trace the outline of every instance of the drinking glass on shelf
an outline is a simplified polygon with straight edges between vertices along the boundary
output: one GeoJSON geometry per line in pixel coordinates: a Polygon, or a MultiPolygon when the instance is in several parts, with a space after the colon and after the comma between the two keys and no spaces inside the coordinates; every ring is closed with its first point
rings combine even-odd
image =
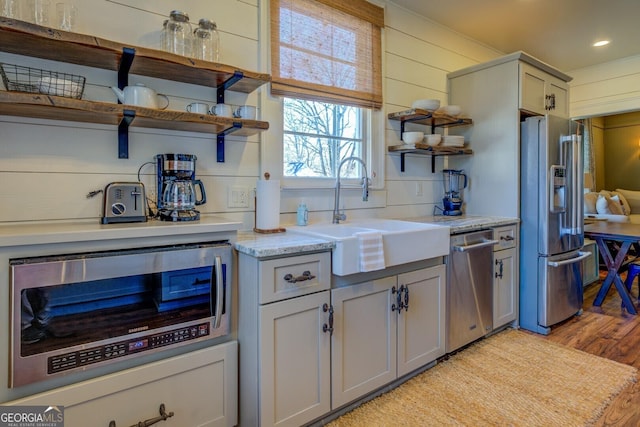
{"type": "Polygon", "coordinates": [[[20,9],[20,0],[0,0],[0,15],[8,18],[19,19],[21,18],[20,9]]]}
{"type": "Polygon", "coordinates": [[[26,21],[37,24],[37,25],[48,26],[49,24],[50,0],[26,0],[26,10],[23,10],[23,17],[26,21]]]}
{"type": "Polygon", "coordinates": [[[75,29],[77,17],[77,8],[75,5],[67,3],[56,3],[57,24],[57,28],[66,31],[72,31],[75,29]]]}

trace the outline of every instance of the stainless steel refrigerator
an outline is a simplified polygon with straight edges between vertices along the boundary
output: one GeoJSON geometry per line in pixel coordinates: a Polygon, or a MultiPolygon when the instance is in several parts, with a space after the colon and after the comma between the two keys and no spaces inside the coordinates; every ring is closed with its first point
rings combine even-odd
{"type": "Polygon", "coordinates": [[[549,334],[551,326],[581,312],[583,300],[582,277],[582,261],[590,255],[581,251],[584,242],[583,229],[583,158],[581,130],[577,122],[548,115],[527,118],[521,125],[521,179],[520,183],[521,197],[520,202],[521,226],[520,257],[520,325],[524,329],[543,334],[549,334]]]}

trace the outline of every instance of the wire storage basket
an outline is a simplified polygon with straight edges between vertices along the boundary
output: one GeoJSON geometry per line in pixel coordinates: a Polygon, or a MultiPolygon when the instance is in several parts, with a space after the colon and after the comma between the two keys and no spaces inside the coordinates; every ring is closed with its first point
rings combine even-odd
{"type": "Polygon", "coordinates": [[[0,63],[0,73],[5,87],[7,91],[13,91],[45,94],[78,99],[82,97],[84,90],[86,78],[82,76],[59,72],[45,70],[29,67],[3,63],[0,63]]]}

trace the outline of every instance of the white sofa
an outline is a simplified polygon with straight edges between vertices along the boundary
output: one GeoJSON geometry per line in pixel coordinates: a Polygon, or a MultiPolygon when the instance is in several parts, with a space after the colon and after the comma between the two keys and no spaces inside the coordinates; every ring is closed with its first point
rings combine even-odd
{"type": "Polygon", "coordinates": [[[613,191],[603,190],[599,192],[590,192],[584,194],[584,216],[586,220],[590,219],[603,220],[614,222],[630,222],[640,224],[640,191],[617,189],[613,191]]]}

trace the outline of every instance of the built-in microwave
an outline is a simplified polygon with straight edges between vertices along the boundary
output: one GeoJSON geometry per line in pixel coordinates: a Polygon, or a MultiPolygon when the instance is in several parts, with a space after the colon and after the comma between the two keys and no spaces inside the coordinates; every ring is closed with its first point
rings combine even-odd
{"type": "Polygon", "coordinates": [[[148,353],[229,335],[230,326],[230,303],[232,267],[232,251],[229,242],[210,242],[199,244],[180,245],[57,256],[45,256],[10,260],[11,305],[10,388],[112,363],[148,353]]]}

